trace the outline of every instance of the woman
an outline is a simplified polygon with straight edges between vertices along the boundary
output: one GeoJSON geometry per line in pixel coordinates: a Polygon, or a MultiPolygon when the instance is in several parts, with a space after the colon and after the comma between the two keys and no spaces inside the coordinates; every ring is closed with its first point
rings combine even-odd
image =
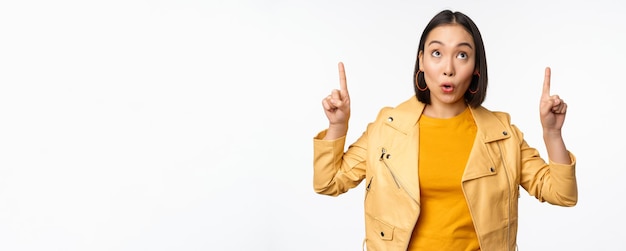
{"type": "Polygon", "coordinates": [[[317,193],[336,196],[353,188],[365,180],[365,213],[366,237],[363,244],[370,250],[516,250],[518,200],[520,186],[540,201],[562,206],[574,206],[577,202],[577,185],[575,175],[575,158],[566,148],[561,133],[567,106],[557,95],[550,95],[550,69],[546,68],[540,107],[540,116],[549,162],[541,158],[537,150],[526,143],[520,130],[511,123],[508,113],[489,111],[481,105],[486,97],[487,83],[487,67],[484,46],[479,30],[471,19],[462,13],[445,10],[436,15],[425,28],[419,44],[414,77],[415,96],[393,108],[383,108],[359,139],[344,152],[344,148],[350,114],[350,102],[344,66],[339,62],[340,88],[321,101],[330,126],[314,138],[314,188],[317,193]]]}

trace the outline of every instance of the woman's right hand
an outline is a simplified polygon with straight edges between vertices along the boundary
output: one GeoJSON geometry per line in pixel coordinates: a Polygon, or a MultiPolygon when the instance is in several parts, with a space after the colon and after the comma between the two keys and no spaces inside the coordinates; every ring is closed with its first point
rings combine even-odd
{"type": "Polygon", "coordinates": [[[339,62],[338,66],[339,70],[340,84],[340,90],[336,89],[332,90],[331,94],[324,98],[322,101],[323,108],[329,122],[329,127],[325,139],[334,139],[347,135],[348,123],[350,115],[350,100],[347,85],[345,70],[343,63],[339,62]]]}

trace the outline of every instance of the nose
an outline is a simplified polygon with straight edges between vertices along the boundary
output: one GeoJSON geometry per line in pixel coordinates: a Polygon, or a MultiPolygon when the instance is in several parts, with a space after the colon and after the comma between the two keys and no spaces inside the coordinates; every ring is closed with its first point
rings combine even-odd
{"type": "Polygon", "coordinates": [[[444,70],[443,72],[444,76],[446,76],[450,77],[454,76],[455,72],[453,63],[452,61],[454,60],[447,60],[449,61],[445,62],[444,70]]]}

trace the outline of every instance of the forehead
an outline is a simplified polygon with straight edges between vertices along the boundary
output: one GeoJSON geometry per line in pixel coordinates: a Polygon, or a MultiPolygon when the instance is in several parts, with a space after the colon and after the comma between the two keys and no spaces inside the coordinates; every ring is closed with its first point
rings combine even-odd
{"type": "Polygon", "coordinates": [[[428,46],[434,41],[438,41],[440,44],[451,46],[455,46],[459,44],[464,43],[470,44],[475,49],[473,38],[469,32],[460,24],[445,24],[437,27],[430,31],[426,39],[425,45],[428,46]]]}

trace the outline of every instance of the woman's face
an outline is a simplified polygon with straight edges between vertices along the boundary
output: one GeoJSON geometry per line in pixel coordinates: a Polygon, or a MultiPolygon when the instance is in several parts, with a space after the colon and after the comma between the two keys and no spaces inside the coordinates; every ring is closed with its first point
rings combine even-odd
{"type": "Polygon", "coordinates": [[[430,31],[426,38],[424,50],[419,52],[420,70],[424,72],[425,81],[430,91],[431,105],[457,105],[461,104],[465,105],[464,95],[470,84],[475,70],[475,45],[472,37],[460,24],[449,24],[439,26],[430,31]]]}

